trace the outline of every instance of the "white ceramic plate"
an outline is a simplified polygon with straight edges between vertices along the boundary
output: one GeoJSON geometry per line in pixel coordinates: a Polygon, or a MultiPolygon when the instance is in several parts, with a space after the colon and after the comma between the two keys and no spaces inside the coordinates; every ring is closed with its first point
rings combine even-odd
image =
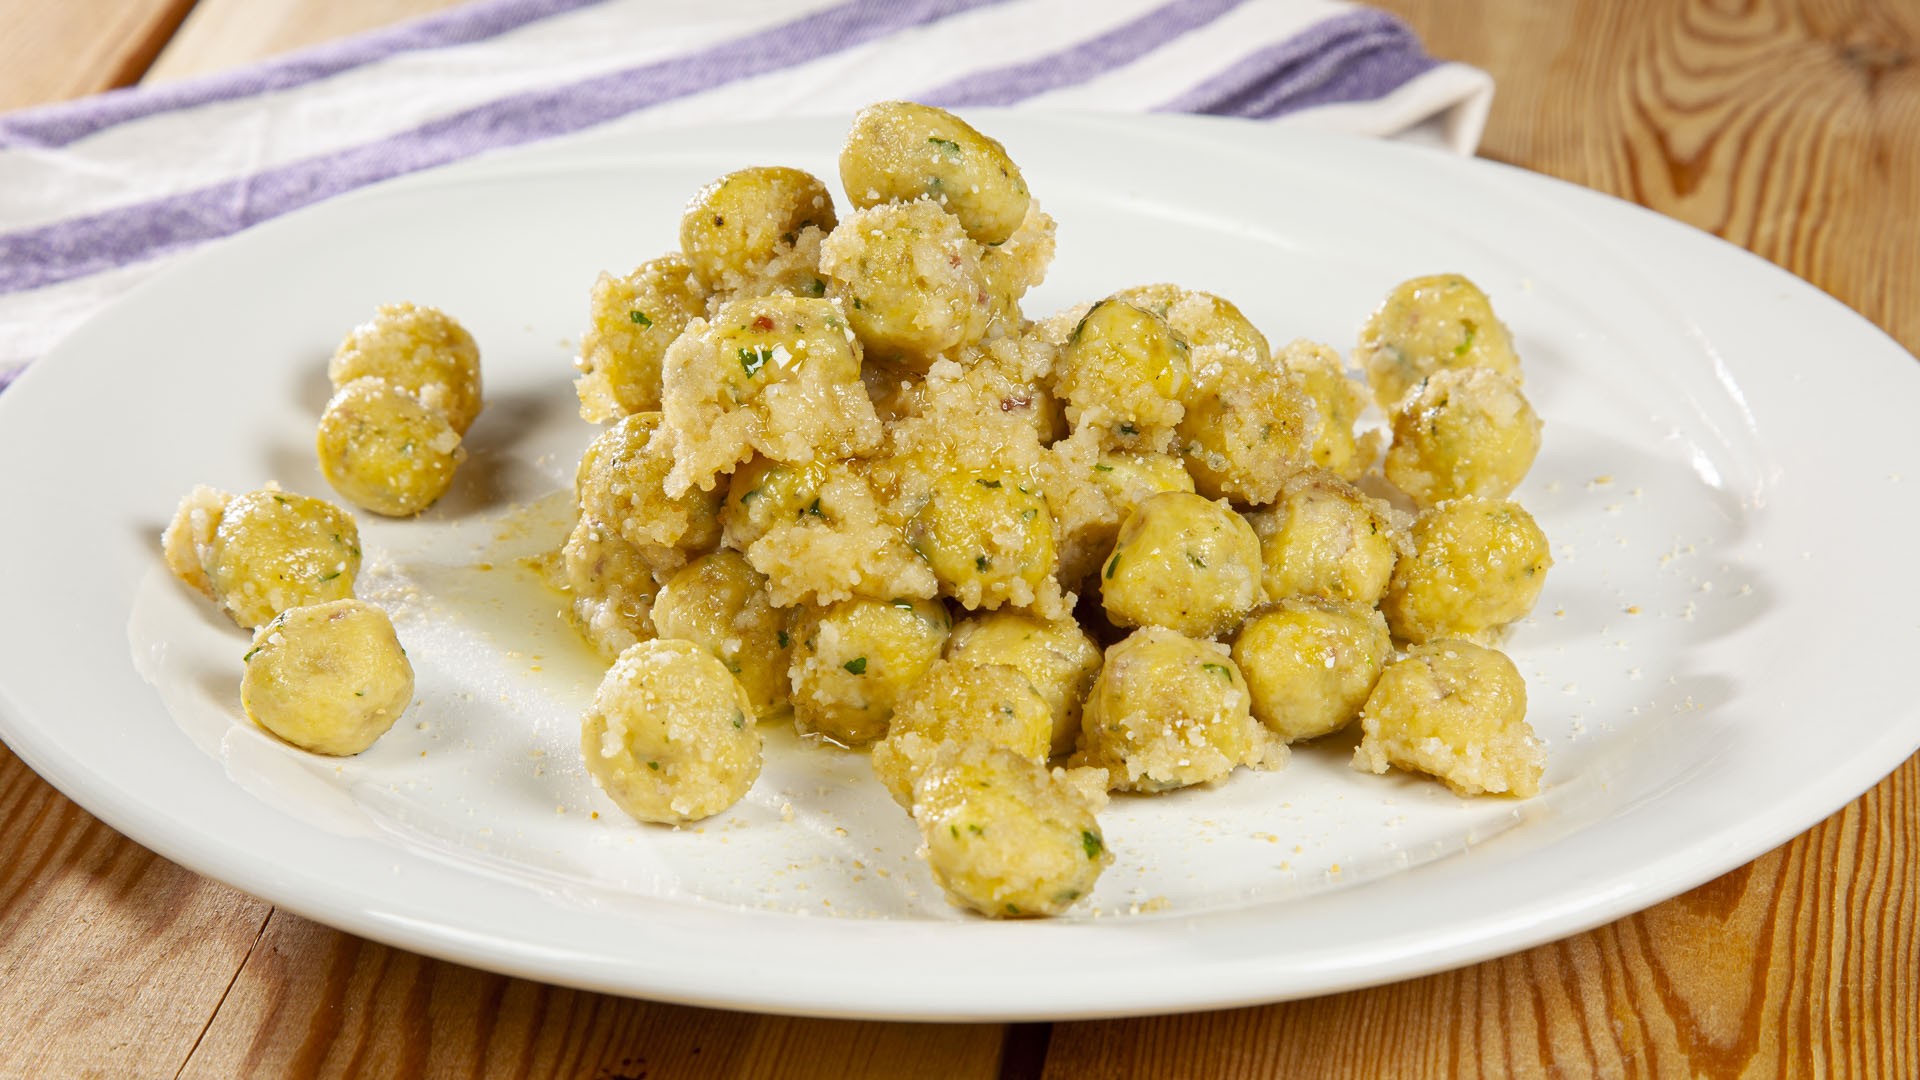
{"type": "Polygon", "coordinates": [[[514,558],[558,540],[561,491],[591,430],[574,416],[569,360],[592,278],[671,248],[683,198],[711,176],[752,163],[794,163],[831,178],[843,124],[816,120],[657,136],[610,132],[415,177],[298,213],[209,250],[103,312],[1,397],[0,734],[34,769],[115,828],[180,863],[329,924],[407,948],[547,981],[679,1001],[811,1014],[939,1018],[1064,1018],[1222,1006],[1342,990],[1472,962],[1600,924],[1710,878],[1795,835],[1867,788],[1920,745],[1920,720],[1903,667],[1920,648],[1920,582],[1907,572],[1920,488],[1920,366],[1881,333],[1815,289],[1736,249],[1626,204],[1510,169],[1399,147],[1205,120],[980,115],[1061,223],[1055,275],[1027,306],[1036,313],[1142,281],[1170,279],[1232,297],[1272,336],[1348,343],[1377,299],[1403,277],[1457,269],[1483,284],[1515,331],[1547,442],[1521,497],[1547,529],[1557,559],[1540,606],[1510,640],[1551,754],[1544,793],[1532,801],[1459,800],[1435,783],[1348,770],[1351,741],[1300,750],[1287,770],[1153,799],[1119,798],[1102,819],[1117,860],[1086,907],[1056,922],[989,923],[951,911],[914,855],[914,831],[853,756],[772,737],[767,771],[742,805],[701,827],[672,831],[631,824],[589,784],[577,757],[577,717],[601,670],[514,558]],[[418,667],[418,704],[371,752],[343,762],[301,755],[249,727],[236,703],[245,636],[165,574],[156,540],[178,497],[198,482],[240,491],[268,481],[327,497],[310,449],[332,346],[379,303],[402,297],[439,305],[463,319],[483,344],[489,400],[456,492],[418,522],[362,519],[366,594],[390,604],[418,667]]]}

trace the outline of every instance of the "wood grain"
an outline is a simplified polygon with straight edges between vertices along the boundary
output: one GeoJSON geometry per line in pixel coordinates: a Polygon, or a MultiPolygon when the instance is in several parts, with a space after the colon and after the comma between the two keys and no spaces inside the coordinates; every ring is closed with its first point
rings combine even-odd
{"type": "Polygon", "coordinates": [[[183,1074],[187,1077],[484,1077],[734,1077],[995,1077],[1001,1050],[1001,1026],[923,1025],[804,1020],[649,1003],[569,990],[482,972],[377,945],[276,910],[183,1074]]]}
{"type": "Polygon", "coordinates": [[[1627,198],[1721,236],[1803,276],[1886,328],[1910,352],[1920,352],[1920,307],[1910,286],[1920,272],[1920,83],[1920,5],[1907,0],[1638,0],[1526,5],[1494,0],[1378,0],[1410,22],[1435,54],[1485,67],[1499,85],[1481,154],[1627,198]]]}
{"type": "Polygon", "coordinates": [[[1252,1076],[1343,1078],[1634,1076],[1661,1077],[1920,1076],[1920,928],[1920,760],[1912,760],[1858,801],[1811,832],[1739,870],[1631,918],[1554,944],[1458,971],[1364,991],[1268,1007],[1124,1021],[1054,1025],[1046,1080],[1252,1076]]]}
{"type": "Polygon", "coordinates": [[[0,835],[5,835],[9,856],[0,863],[0,1026],[0,1076],[47,1077],[170,1075],[186,1060],[266,921],[269,905],[194,875],[132,843],[64,798],[0,745],[0,835]]]}
{"type": "Polygon", "coordinates": [[[193,4],[193,0],[62,0],[53,4],[38,0],[0,0],[0,110],[63,100],[131,84],[139,80],[193,4]]]}
{"type": "Polygon", "coordinates": [[[153,63],[147,75],[147,82],[164,82],[225,69],[355,33],[430,14],[454,6],[459,0],[200,0],[153,63]]]}
{"type": "MultiPolygon", "coordinates": [[[[620,1000],[496,976],[386,948],[312,924],[189,874],[115,834],[0,753],[0,1076],[481,1076],[949,1076],[1148,1077],[1920,1076],[1920,760],[1911,760],[1842,813],[1754,863],[1650,911],[1546,947],[1450,973],[1365,991],[1269,1007],[1105,1023],[964,1027],[799,1021],[620,1000]]],[[[1483,153],[1635,200],[1743,245],[1820,285],[1920,350],[1920,2],[1909,0],[1374,0],[1408,19],[1434,53],[1489,69],[1500,84],[1483,153]]],[[[0,0],[0,107],[123,83],[143,69],[189,0],[0,0]]],[[[156,79],[210,71],[446,5],[450,0],[202,0],[151,70],[156,79]]]]}

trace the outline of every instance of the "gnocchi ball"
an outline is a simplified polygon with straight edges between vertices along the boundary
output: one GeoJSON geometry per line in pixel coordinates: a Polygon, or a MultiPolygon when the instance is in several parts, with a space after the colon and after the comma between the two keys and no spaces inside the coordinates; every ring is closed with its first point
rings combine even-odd
{"type": "Polygon", "coordinates": [[[762,768],[762,740],[747,693],[719,660],[699,646],[687,641],[657,640],[637,643],[620,654],[605,676],[582,720],[581,748],[589,776],[621,809],[639,821],[677,825],[710,817],[732,807],[748,792],[762,768]]]}
{"type": "Polygon", "coordinates": [[[1056,499],[1056,528],[1060,538],[1060,581],[1070,584],[1079,583],[1094,573],[1110,554],[1121,524],[1145,498],[1166,491],[1194,491],[1193,481],[1179,458],[1167,454],[1110,452],[1091,455],[1084,435],[1057,443],[1049,449],[1050,464],[1058,476],[1052,486],[1056,499]]]}
{"type": "Polygon", "coordinates": [[[1050,756],[1063,756],[1071,752],[1081,725],[1082,706],[1103,661],[1100,647],[1074,618],[1041,619],[1025,613],[1004,610],[970,617],[955,626],[946,653],[954,661],[978,665],[1006,665],[1020,672],[1048,706],[1051,718],[1050,756]]]}
{"type": "Polygon", "coordinates": [[[1194,637],[1209,637],[1231,629],[1256,604],[1262,601],[1260,543],[1252,527],[1226,504],[1183,492],[1169,492],[1149,497],[1123,522],[1113,552],[1102,569],[1100,586],[1105,611],[1120,626],[1163,626],[1194,637]]]}
{"type": "Polygon", "coordinates": [[[680,223],[680,244],[697,280],[709,290],[733,290],[775,258],[783,246],[791,248],[805,228],[831,231],[837,222],[830,193],[821,180],[799,169],[767,166],[738,170],[714,181],[691,198],[680,223]]]}
{"type": "Polygon", "coordinates": [[[1304,473],[1289,482],[1273,506],[1254,512],[1248,517],[1261,542],[1264,588],[1268,597],[1276,600],[1296,596],[1318,597],[1373,606],[1385,592],[1396,562],[1401,538],[1391,507],[1327,473],[1304,473]]]}
{"type": "Polygon", "coordinates": [[[1309,466],[1320,423],[1313,400],[1305,391],[1299,378],[1284,369],[1262,368],[1243,360],[1227,359],[1197,371],[1185,394],[1175,441],[1198,492],[1211,498],[1228,498],[1254,506],[1271,502],[1287,478],[1309,466]]]}
{"type": "Polygon", "coordinates": [[[904,101],[876,103],[858,112],[839,159],[842,182],[851,203],[862,209],[885,203],[931,199],[957,218],[971,238],[982,244],[1000,244],[1013,236],[1027,216],[1030,198],[1024,179],[1001,145],[946,110],[904,101]]]}
{"type": "Polygon", "coordinates": [[[646,262],[622,278],[603,272],[594,284],[590,298],[590,324],[582,339],[576,366],[581,373],[576,385],[582,418],[598,424],[630,413],[657,412],[661,407],[661,373],[665,351],[691,320],[705,314],[708,293],[685,257],[675,253],[646,262]]]}
{"type": "Polygon", "coordinates": [[[213,536],[227,505],[233,498],[232,494],[204,485],[197,485],[181,501],[162,536],[162,550],[166,564],[178,579],[211,600],[217,600],[207,577],[205,568],[209,558],[213,536]]]}
{"type": "Polygon", "coordinates": [[[824,517],[820,499],[833,471],[827,462],[818,460],[800,465],[788,465],[757,455],[731,474],[721,512],[726,544],[743,551],[776,527],[809,516],[824,517]]]}
{"type": "Polygon", "coordinates": [[[1092,804],[1073,784],[1011,750],[976,742],[942,746],[921,773],[914,789],[913,814],[923,839],[922,857],[952,903],[993,918],[1060,915],[1091,892],[1102,871],[1112,862],[1092,804]]]}
{"type": "Polygon", "coordinates": [[[1408,391],[1438,370],[1466,367],[1486,368],[1520,379],[1520,365],[1507,326],[1496,317],[1486,294],[1464,276],[1449,274],[1412,279],[1395,287],[1363,327],[1355,358],[1365,372],[1375,398],[1383,410],[1392,412],[1408,391]]]}
{"type": "Polygon", "coordinates": [[[1129,288],[1113,294],[1113,298],[1152,312],[1164,319],[1196,352],[1206,350],[1236,358],[1259,368],[1268,367],[1271,357],[1270,346],[1266,338],[1233,303],[1213,294],[1185,289],[1171,284],[1155,284],[1129,288]]]}
{"type": "Polygon", "coordinates": [[[1370,606],[1294,597],[1250,617],[1235,638],[1231,652],[1251,691],[1253,715],[1275,735],[1288,742],[1319,737],[1340,730],[1356,716],[1394,650],[1384,618],[1370,606]]]}
{"type": "Polygon", "coordinates": [[[860,746],[884,735],[898,698],[939,659],[952,625],[945,607],[937,601],[899,599],[890,601],[856,597],[824,607],[812,606],[800,610],[792,633],[794,648],[790,669],[791,691],[796,727],[804,735],[817,735],[842,746],[860,746]]]}
{"type": "Polygon", "coordinates": [[[861,356],[856,338],[831,300],[777,295],[729,301],[709,320],[694,320],[667,351],[663,379],[664,421],[674,435],[674,465],[665,482],[666,493],[676,496],[695,486],[712,491],[718,477],[757,453],[787,464],[864,455],[880,446],[883,431],[860,376],[861,356]]]}
{"type": "Polygon", "coordinates": [[[676,497],[665,494],[664,481],[673,464],[673,436],[662,424],[660,413],[631,413],[603,430],[585,450],[575,473],[575,495],[582,514],[615,529],[628,544],[641,551],[660,577],[684,564],[687,555],[713,550],[722,538],[719,516],[723,492],[690,490],[676,497]]]}
{"type": "Polygon", "coordinates": [[[1107,300],[1094,305],[1075,327],[1061,351],[1056,370],[1056,393],[1065,400],[1067,419],[1076,429],[1087,424],[1102,430],[1113,448],[1135,451],[1165,451],[1183,414],[1182,400],[1191,378],[1188,344],[1157,315],[1121,301],[1107,300]]]}
{"type": "Polygon", "coordinates": [[[885,737],[873,745],[872,764],[877,777],[901,805],[910,809],[913,783],[939,746],[957,742],[978,742],[1005,748],[1037,764],[1047,760],[1053,720],[1047,704],[1018,670],[998,663],[985,665],[939,660],[899,697],[885,737]]]}
{"type": "Polygon", "coordinates": [[[981,248],[967,236],[955,218],[930,201],[878,205],[855,213],[822,244],[820,268],[848,320],[868,352],[912,370],[923,371],[938,354],[975,342],[985,334],[994,311],[981,248]]]}
{"type": "Polygon", "coordinates": [[[206,547],[205,576],[212,593],[237,624],[248,628],[259,627],[287,609],[351,597],[361,558],[357,527],[349,514],[321,500],[270,488],[237,496],[227,503],[206,547]]]}
{"type": "Polygon", "coordinates": [[[1092,468],[1094,482],[1120,512],[1123,519],[1149,497],[1165,492],[1195,492],[1194,480],[1180,459],[1168,454],[1139,454],[1111,452],[1101,454],[1092,468]]]}
{"type": "Polygon", "coordinates": [[[1396,637],[1418,644],[1444,638],[1481,636],[1526,616],[1536,602],[1552,562],[1546,538],[1529,513],[1517,503],[1469,496],[1442,504],[1419,515],[1412,528],[1413,552],[1398,561],[1380,607],[1396,637]]]}
{"type": "Polygon", "coordinates": [[[1113,789],[1141,792],[1156,792],[1220,780],[1240,765],[1280,764],[1285,761],[1285,747],[1271,740],[1251,714],[1246,682],[1224,646],[1195,639],[1162,627],[1146,627],[1110,648],[1086,704],[1074,765],[1106,769],[1113,789]]]}
{"type": "Polygon", "coordinates": [[[1512,377],[1483,368],[1439,370],[1407,395],[1392,417],[1393,440],[1384,464],[1386,478],[1423,508],[1465,495],[1504,499],[1521,483],[1540,449],[1541,422],[1512,377]]]}
{"type": "Polygon", "coordinates": [[[1375,430],[1358,436],[1355,426],[1370,400],[1366,387],[1348,376],[1338,352],[1327,346],[1302,339],[1288,344],[1279,354],[1280,364],[1297,376],[1303,389],[1313,401],[1320,423],[1310,454],[1314,465],[1352,483],[1360,479],[1378,456],[1381,434],[1375,430]]]}
{"type": "Polygon", "coordinates": [[[786,711],[788,696],[787,672],[791,657],[788,611],[771,605],[765,576],[754,570],[742,553],[724,549],[701,557],[674,574],[661,588],[651,608],[651,620],[659,638],[692,641],[716,655],[741,684],[759,717],[764,718],[786,711]]]}
{"type": "Polygon", "coordinates": [[[338,389],[322,413],[315,446],[322,473],[336,491],[360,508],[387,516],[404,517],[420,514],[445,494],[466,454],[460,435],[443,413],[423,403],[407,390],[380,378],[366,377],[350,381],[338,389]]]}
{"type": "Polygon", "coordinates": [[[1012,327],[1023,321],[1018,302],[1032,288],[1042,284],[1055,255],[1057,226],[1053,218],[1040,209],[1038,201],[1030,201],[1021,225],[1007,241],[996,246],[986,246],[982,251],[983,264],[994,300],[996,317],[1012,327]]]}
{"type": "Polygon", "coordinates": [[[387,614],[378,607],[350,598],[287,609],[257,630],[245,662],[240,694],[245,712],[257,724],[290,744],[317,753],[341,756],[361,753],[389,730],[411,701],[415,675],[387,614]]]}
{"type": "Polygon", "coordinates": [[[800,231],[790,246],[783,241],[771,259],[722,295],[723,299],[732,300],[771,295],[788,295],[824,299],[828,294],[826,277],[820,272],[821,248],[828,234],[817,227],[808,226],[800,231]]]}
{"type": "Polygon", "coordinates": [[[1405,658],[1386,667],[1361,711],[1363,737],[1352,760],[1355,768],[1379,774],[1393,767],[1435,776],[1463,797],[1487,793],[1530,797],[1538,793],[1545,752],[1526,719],[1526,684],[1512,661],[1501,652],[1458,640],[1441,640],[1413,647],[1405,658]]]}
{"type": "Polygon", "coordinates": [[[618,531],[591,518],[580,518],[560,551],[560,582],[572,596],[570,611],[581,633],[609,661],[636,642],[655,637],[650,614],[657,592],[653,566],[638,549],[621,538],[618,531]]]}
{"type": "Polygon", "coordinates": [[[401,303],[381,306],[374,318],[351,331],[329,362],[328,375],[336,390],[360,378],[376,377],[405,390],[430,409],[441,413],[456,433],[463,436],[482,408],[482,395],[478,348],[473,338],[459,323],[435,308],[401,303]]]}
{"type": "Polygon", "coordinates": [[[747,512],[729,518],[729,529],[738,529],[743,519],[751,530],[762,530],[745,549],[755,569],[768,576],[771,601],[779,607],[805,602],[828,604],[854,596],[929,599],[938,594],[938,581],[924,558],[910,547],[894,509],[881,499],[860,463],[814,463],[764,472],[754,487],[730,488],[738,500],[729,511],[748,508],[747,512]]]}
{"type": "Polygon", "coordinates": [[[946,474],[934,482],[931,498],[909,522],[907,535],[912,546],[926,558],[946,593],[968,608],[1033,607],[1042,594],[1059,592],[1052,578],[1056,565],[1052,516],[1044,495],[1010,474],[964,472],[946,474]]]}

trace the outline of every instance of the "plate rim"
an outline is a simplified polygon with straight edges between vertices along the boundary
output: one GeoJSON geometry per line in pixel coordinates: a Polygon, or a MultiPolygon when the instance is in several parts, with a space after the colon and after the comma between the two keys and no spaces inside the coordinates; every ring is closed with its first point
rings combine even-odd
{"type": "MultiPolygon", "coordinates": [[[[1309,989],[1172,992],[1162,986],[1149,1002],[1124,994],[1080,1008],[942,1008],[921,1000],[870,1004],[771,1000],[748,989],[733,994],[657,978],[648,987],[539,963],[530,954],[490,949],[442,928],[407,931],[381,913],[282,894],[288,883],[268,870],[234,861],[232,852],[159,828],[111,789],[101,793],[86,765],[42,734],[0,682],[0,734],[29,767],[105,823],[166,858],[319,921],[393,946],[519,976],[628,996],[657,997],[690,1004],[802,1015],[916,1020],[939,1019],[990,1020],[1075,1019],[1229,1007],[1347,990],[1410,978],[1501,955],[1580,932],[1657,903],[1745,863],[1817,824],[1876,784],[1920,749],[1920,709],[1889,725],[1871,751],[1847,757],[1848,768],[1830,773],[1818,799],[1778,803],[1753,819],[1772,824],[1748,830],[1739,843],[1711,837],[1669,851],[1636,886],[1557,919],[1535,917],[1523,931],[1472,935],[1451,949],[1431,949],[1414,963],[1383,961],[1309,989]]],[[[1283,152],[1287,145],[1341,145],[1351,152],[1427,155],[1473,169],[1492,169],[1525,185],[1544,182],[1562,198],[1641,216],[1640,224],[1657,232],[1678,226],[1706,244],[1699,250],[1730,258],[1745,271],[1812,293],[1903,356],[1906,351],[1879,327],[1816,287],[1747,251],[1664,215],[1583,187],[1506,165],[1338,135],[1281,131],[1251,123],[1213,118],[1157,117],[1146,120],[1108,115],[981,110],[987,124],[1085,127],[1090,123],[1183,132],[1206,130],[1258,131],[1269,152],[1283,152]]],[[[105,312],[135,301],[149,289],[239,244],[259,243],[291,220],[327,214],[348,201],[382,198],[399,189],[490,177],[565,155],[568,147],[540,144],[412,175],[307,208],[191,254],[89,318],[74,336],[80,339],[105,312]]],[[[34,395],[35,375],[69,351],[71,337],[30,368],[0,399],[0,430],[19,409],[22,390],[34,395]]],[[[702,136],[721,137],[794,126],[795,120],[708,128],[702,136]]],[[[1016,924],[991,931],[1029,937],[1033,927],[1016,924]]],[[[797,122],[826,130],[827,118],[797,122]]]]}

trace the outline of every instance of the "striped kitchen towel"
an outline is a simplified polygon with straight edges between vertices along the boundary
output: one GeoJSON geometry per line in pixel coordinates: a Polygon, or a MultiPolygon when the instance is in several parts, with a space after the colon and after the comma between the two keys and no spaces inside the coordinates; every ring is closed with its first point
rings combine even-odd
{"type": "Polygon", "coordinates": [[[1471,154],[1484,124],[1493,84],[1481,70],[1430,58],[1403,23],[1378,10],[1327,0],[712,0],[684,4],[639,0],[480,0],[432,17],[308,50],[242,70],[0,116],[0,387],[103,304],[197,246],[359,186],[498,149],[595,127],[687,125],[797,114],[847,113],[875,99],[906,98],[952,107],[1013,106],[1063,110],[1178,111],[1256,118],[1360,133],[1422,137],[1471,154]]]}

